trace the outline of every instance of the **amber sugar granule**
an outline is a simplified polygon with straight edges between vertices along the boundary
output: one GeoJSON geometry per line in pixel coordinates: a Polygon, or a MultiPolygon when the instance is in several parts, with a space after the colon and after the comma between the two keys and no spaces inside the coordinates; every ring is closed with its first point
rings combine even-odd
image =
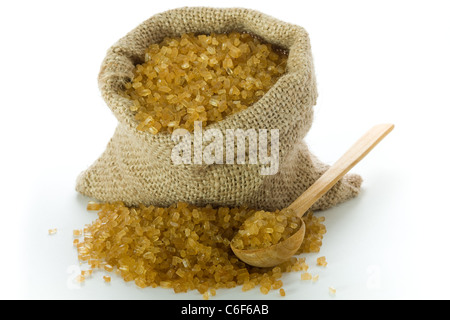
{"type": "Polygon", "coordinates": [[[317,265],[320,266],[326,267],[328,263],[327,264],[326,257],[322,256],[324,257],[321,257],[317,258],[317,265]]]}
{"type": "MultiPolygon", "coordinates": [[[[166,208],[150,206],[128,207],[121,203],[99,205],[98,219],[85,228],[82,241],[77,246],[80,261],[89,264],[92,269],[103,269],[109,272],[115,272],[126,281],[134,281],[138,287],[157,287],[172,288],[176,293],[196,290],[206,298],[215,295],[216,289],[242,286],[244,292],[259,286],[261,293],[266,294],[271,290],[280,290],[283,284],[280,279],[284,272],[301,271],[306,259],[293,257],[288,261],[273,268],[255,268],[245,264],[235,257],[230,247],[230,242],[246,219],[257,211],[246,208],[229,208],[197,207],[183,203],[178,203],[166,208]]],[[[313,225],[320,222],[311,214],[305,218],[305,222],[313,225]]],[[[312,238],[307,229],[306,235],[312,238]]],[[[310,230],[321,229],[317,227],[310,230]]],[[[110,281],[108,277],[104,281],[110,281]]]]}
{"type": "Polygon", "coordinates": [[[301,276],[301,280],[312,280],[313,278],[313,277],[310,273],[304,272],[306,273],[302,273],[301,276]]]}
{"type": "Polygon", "coordinates": [[[245,109],[260,99],[286,70],[287,54],[280,50],[275,50],[271,45],[245,33],[232,32],[228,34],[217,34],[203,35],[185,34],[177,38],[165,38],[160,44],[153,44],[146,50],[144,62],[135,67],[133,80],[125,85],[125,96],[133,101],[131,109],[139,123],[137,129],[155,134],[164,131],[172,132],[179,127],[193,132],[195,121],[201,121],[204,126],[222,120],[227,116],[245,109]]]}

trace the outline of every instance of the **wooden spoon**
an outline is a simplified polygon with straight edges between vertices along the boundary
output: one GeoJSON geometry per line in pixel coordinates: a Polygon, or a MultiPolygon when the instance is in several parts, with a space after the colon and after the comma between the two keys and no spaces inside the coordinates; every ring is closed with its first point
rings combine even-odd
{"type": "MultiPolygon", "coordinates": [[[[352,168],[362,159],[389,133],[393,130],[394,124],[381,124],[375,126],[364,135],[331,167],[312,185],[296,200],[287,208],[292,210],[301,218],[317,200],[329,190],[352,168]]],[[[258,267],[273,267],[287,260],[295,254],[302,244],[305,232],[305,225],[302,219],[301,225],[298,230],[292,236],[285,240],[269,247],[254,249],[238,249],[231,245],[231,247],[236,256],[247,264],[258,267]]]]}

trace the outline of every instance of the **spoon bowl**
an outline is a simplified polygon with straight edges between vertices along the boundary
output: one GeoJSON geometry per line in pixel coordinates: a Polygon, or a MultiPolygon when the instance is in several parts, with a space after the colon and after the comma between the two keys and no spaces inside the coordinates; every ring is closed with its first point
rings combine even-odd
{"type": "MultiPolygon", "coordinates": [[[[394,124],[381,124],[375,126],[364,135],[334,164],[296,200],[287,208],[293,210],[298,217],[302,218],[311,206],[329,190],[352,168],[363,158],[394,128],[394,124]]],[[[298,230],[288,238],[278,243],[268,247],[253,249],[237,249],[231,243],[231,248],[236,256],[244,262],[250,265],[258,267],[273,267],[291,258],[299,249],[303,241],[306,227],[303,219],[301,219],[301,224],[298,230]]]]}

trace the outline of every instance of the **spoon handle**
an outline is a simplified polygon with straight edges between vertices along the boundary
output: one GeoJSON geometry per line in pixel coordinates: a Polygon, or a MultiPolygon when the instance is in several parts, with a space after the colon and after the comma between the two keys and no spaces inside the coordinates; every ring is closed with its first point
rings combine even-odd
{"type": "Polygon", "coordinates": [[[393,124],[380,124],[375,126],[364,135],[338,160],[317,180],[296,200],[287,208],[296,212],[299,217],[302,217],[316,201],[335,185],[343,176],[361,160],[385,137],[393,130],[394,126],[393,124]]]}

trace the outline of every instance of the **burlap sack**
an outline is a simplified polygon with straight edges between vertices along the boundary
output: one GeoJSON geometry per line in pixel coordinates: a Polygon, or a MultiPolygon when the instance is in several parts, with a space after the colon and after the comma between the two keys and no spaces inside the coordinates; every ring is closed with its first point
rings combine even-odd
{"type": "MultiPolygon", "coordinates": [[[[104,99],[118,120],[118,126],[105,151],[98,160],[77,178],[76,190],[85,195],[104,202],[123,201],[130,206],[139,204],[167,206],[180,200],[201,206],[208,204],[234,207],[242,205],[269,210],[280,209],[287,206],[308,188],[328,167],[311,154],[303,140],[313,122],[313,107],[316,103],[317,94],[314,70],[308,34],[302,27],[280,21],[256,11],[238,8],[227,9],[205,8],[180,8],[155,15],[130,32],[110,48],[102,64],[98,80],[100,90],[104,99]],[[145,49],[151,44],[160,42],[166,36],[179,36],[184,33],[224,33],[232,31],[247,32],[258,36],[268,42],[289,50],[287,71],[269,91],[256,103],[247,109],[211,126],[224,132],[228,128],[239,128],[245,130],[250,128],[279,129],[280,135],[279,172],[274,175],[260,175],[260,165],[215,164],[209,165],[173,165],[171,158],[171,150],[176,144],[168,133],[153,134],[136,130],[137,124],[129,107],[131,102],[123,97],[120,93],[133,76],[133,69],[136,64],[143,62],[145,49]]],[[[347,175],[314,205],[313,210],[328,208],[357,195],[362,179],[356,175],[347,175]]]]}

